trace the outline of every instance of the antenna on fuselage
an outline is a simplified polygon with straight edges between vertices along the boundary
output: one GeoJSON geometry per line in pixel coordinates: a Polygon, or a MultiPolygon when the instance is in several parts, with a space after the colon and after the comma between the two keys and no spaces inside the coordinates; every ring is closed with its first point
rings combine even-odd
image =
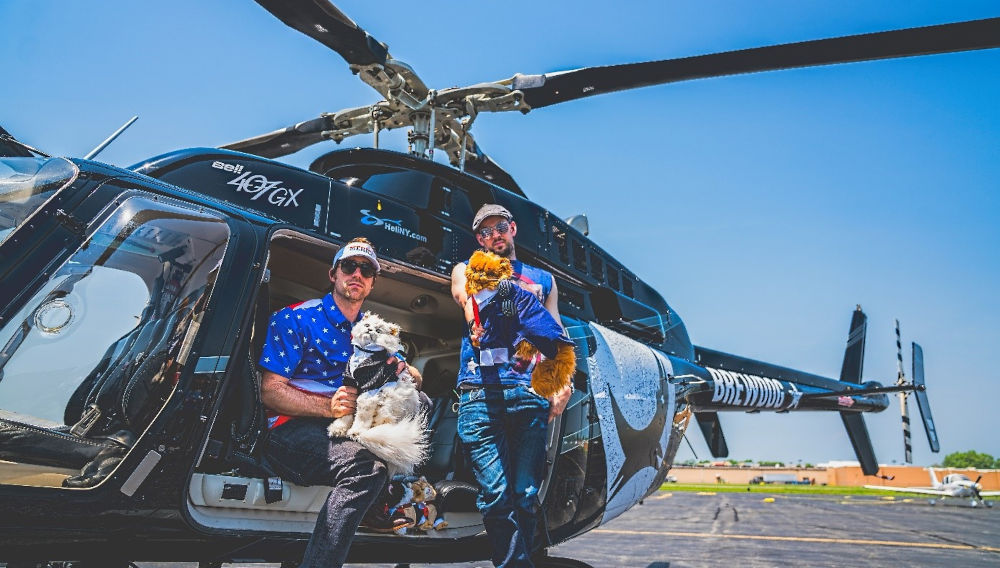
{"type": "Polygon", "coordinates": [[[134,116],[123,125],[100,144],[83,157],[85,159],[90,160],[97,156],[97,155],[138,119],[138,115],[134,116]]]}
{"type": "Polygon", "coordinates": [[[686,442],[689,448],[694,456],[695,460],[699,459],[697,454],[693,446],[687,437],[685,432],[683,436],[684,441],[686,442]]]}

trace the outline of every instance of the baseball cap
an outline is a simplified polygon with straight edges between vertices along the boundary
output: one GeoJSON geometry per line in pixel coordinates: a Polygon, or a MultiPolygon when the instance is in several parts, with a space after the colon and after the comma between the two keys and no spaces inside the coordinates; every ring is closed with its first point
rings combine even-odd
{"type": "Polygon", "coordinates": [[[473,231],[478,230],[481,223],[487,218],[493,216],[499,216],[504,218],[509,221],[513,220],[512,214],[504,207],[498,204],[484,204],[479,210],[475,216],[472,227],[473,231]]]}
{"type": "Polygon", "coordinates": [[[335,256],[333,262],[334,267],[340,260],[352,257],[361,257],[370,261],[378,272],[381,269],[374,249],[370,244],[359,241],[352,241],[340,249],[335,256]]]}

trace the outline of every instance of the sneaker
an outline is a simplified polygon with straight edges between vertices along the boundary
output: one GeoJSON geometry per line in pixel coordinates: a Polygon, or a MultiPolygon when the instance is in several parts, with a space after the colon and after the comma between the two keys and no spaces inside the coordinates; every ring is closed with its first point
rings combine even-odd
{"type": "Polygon", "coordinates": [[[391,533],[397,530],[412,527],[413,523],[403,515],[388,515],[384,504],[377,503],[367,511],[360,524],[361,529],[382,533],[391,533]]]}

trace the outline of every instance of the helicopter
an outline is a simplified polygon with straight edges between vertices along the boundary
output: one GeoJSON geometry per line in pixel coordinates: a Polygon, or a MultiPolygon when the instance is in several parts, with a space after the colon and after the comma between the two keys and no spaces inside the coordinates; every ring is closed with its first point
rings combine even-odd
{"type": "MultiPolygon", "coordinates": [[[[852,315],[841,376],[832,379],[694,345],[681,318],[655,290],[570,223],[528,200],[517,183],[481,150],[470,132],[474,116],[484,112],[543,108],[550,99],[524,96],[532,92],[555,98],[600,94],[589,78],[576,91],[544,76],[527,76],[464,89],[421,90],[414,72],[329,2],[262,3],[281,20],[332,45],[385,100],[372,105],[307,120],[293,127],[219,148],[183,149],[121,169],[88,160],[50,158],[5,136],[4,216],[0,277],[3,283],[0,440],[4,529],[0,544],[8,563],[66,559],[112,563],[139,559],[295,561],[304,546],[323,489],[269,483],[258,457],[264,429],[253,356],[271,310],[322,291],[323,267],[348,237],[363,235],[377,242],[387,270],[368,307],[403,324],[408,355],[421,369],[436,405],[432,422],[434,454],[422,471],[455,498],[446,508],[448,531],[402,537],[359,533],[351,561],[458,561],[484,558],[480,523],[470,501],[475,489],[459,469],[450,399],[462,319],[449,301],[447,273],[474,248],[470,214],[484,202],[504,203],[520,222],[519,251],[525,260],[551,270],[560,282],[560,314],[581,355],[574,398],[551,432],[547,481],[542,493],[542,547],[549,547],[608,522],[660,487],[693,416],[716,456],[728,453],[718,412],[838,411],[866,474],[878,470],[861,414],[887,408],[887,393],[911,390],[926,404],[923,384],[888,387],[861,378],[867,319],[859,307],[852,315]],[[304,170],[271,159],[305,145],[357,134],[415,126],[411,155],[374,148],[330,152],[304,170]],[[428,160],[434,148],[446,154],[454,167],[428,160]]],[[[828,42],[824,46],[864,45],[859,59],[996,46],[998,21],[990,21],[828,42]],[[912,46],[898,53],[896,40],[917,36],[912,46]]],[[[933,448],[937,438],[928,407],[923,419],[933,448]]],[[[773,52],[810,51],[810,43],[773,52]]],[[[540,565],[560,565],[540,552],[540,565]]]]}

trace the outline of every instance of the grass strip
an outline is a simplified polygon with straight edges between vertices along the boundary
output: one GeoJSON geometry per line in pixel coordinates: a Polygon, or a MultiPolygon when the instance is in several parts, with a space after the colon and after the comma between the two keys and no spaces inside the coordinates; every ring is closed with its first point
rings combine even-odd
{"type": "Polygon", "coordinates": [[[745,493],[749,492],[764,495],[797,494],[852,495],[892,496],[901,499],[908,497],[920,497],[915,495],[910,495],[896,492],[853,486],[797,485],[773,484],[754,484],[716,483],[695,484],[687,483],[664,483],[660,489],[664,491],[681,492],[706,492],[725,493],[736,492],[745,493]]]}

